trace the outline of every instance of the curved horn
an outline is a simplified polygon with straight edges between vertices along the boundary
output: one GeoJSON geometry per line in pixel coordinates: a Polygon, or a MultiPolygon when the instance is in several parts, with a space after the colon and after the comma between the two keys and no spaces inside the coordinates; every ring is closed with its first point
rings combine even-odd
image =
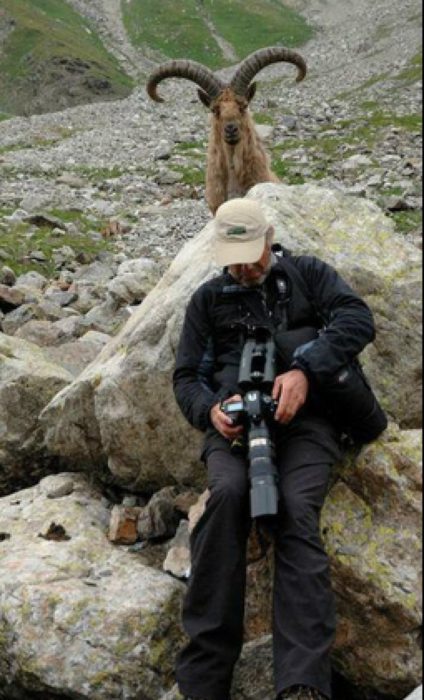
{"type": "Polygon", "coordinates": [[[157,94],[157,86],[163,80],[170,77],[183,78],[193,81],[198,85],[213,99],[223,90],[224,84],[214,75],[212,71],[203,65],[197,62],[189,60],[173,60],[160,65],[150,76],[146,88],[149,95],[154,101],[161,102],[165,101],[157,94]]]}
{"type": "Polygon", "coordinates": [[[269,65],[278,62],[288,62],[297,66],[298,70],[296,81],[299,82],[305,77],[307,69],[306,63],[299,53],[283,47],[269,47],[252,53],[244,60],[237,70],[231,82],[231,86],[236,94],[245,95],[249,85],[253,78],[260,70],[269,65]]]}

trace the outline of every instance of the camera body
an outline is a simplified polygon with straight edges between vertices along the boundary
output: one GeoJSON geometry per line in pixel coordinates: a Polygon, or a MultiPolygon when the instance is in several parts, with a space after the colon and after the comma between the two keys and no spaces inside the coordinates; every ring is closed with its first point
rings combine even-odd
{"type": "Polygon", "coordinates": [[[245,340],[243,347],[239,371],[238,382],[240,392],[244,397],[240,400],[221,404],[221,410],[232,419],[234,425],[244,425],[248,448],[251,518],[275,516],[278,510],[278,474],[275,463],[275,451],[272,436],[272,429],[277,402],[272,399],[271,394],[275,376],[275,345],[269,328],[260,326],[244,326],[245,340]]]}

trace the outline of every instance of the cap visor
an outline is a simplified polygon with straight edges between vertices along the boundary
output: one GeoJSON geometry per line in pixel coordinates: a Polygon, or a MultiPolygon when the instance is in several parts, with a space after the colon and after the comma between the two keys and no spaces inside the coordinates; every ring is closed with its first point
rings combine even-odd
{"type": "Polygon", "coordinates": [[[264,251],[265,245],[265,235],[253,241],[224,242],[220,241],[215,244],[215,258],[218,265],[224,266],[236,264],[245,264],[254,263],[260,260],[264,251]]]}

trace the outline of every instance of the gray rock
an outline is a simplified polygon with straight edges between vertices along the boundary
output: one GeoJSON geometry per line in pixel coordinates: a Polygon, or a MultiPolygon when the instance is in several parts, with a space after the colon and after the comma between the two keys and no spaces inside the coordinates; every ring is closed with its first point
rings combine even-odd
{"type": "Polygon", "coordinates": [[[115,300],[109,299],[101,304],[90,309],[85,316],[85,321],[89,324],[92,329],[106,334],[115,335],[125,323],[129,319],[130,313],[126,308],[120,307],[118,303],[115,300]]]}
{"type": "Polygon", "coordinates": [[[86,340],[87,334],[77,340],[65,342],[54,346],[51,344],[45,352],[51,361],[60,366],[76,377],[96,358],[104,344],[99,342],[86,340]]]}
{"type": "Polygon", "coordinates": [[[372,165],[371,159],[366,156],[359,154],[350,157],[343,161],[342,166],[342,170],[347,171],[357,170],[359,168],[363,168],[372,165]]]}
{"type": "Polygon", "coordinates": [[[6,312],[10,311],[20,306],[24,303],[25,299],[25,294],[20,290],[15,287],[10,287],[4,284],[0,284],[0,309],[6,312]]]}
{"type": "Polygon", "coordinates": [[[274,128],[272,125],[260,124],[255,124],[255,129],[259,136],[261,140],[266,141],[271,140],[273,136],[274,132],[274,128]]]}
{"type": "Polygon", "coordinates": [[[41,262],[45,262],[47,261],[47,257],[45,253],[44,253],[40,250],[34,250],[29,253],[29,259],[32,261],[41,262]]]}
{"type": "MultiPolygon", "coordinates": [[[[194,289],[216,271],[212,261],[211,244],[212,228],[209,224],[193,241],[186,245],[163,278],[133,315],[117,337],[104,348],[96,363],[84,372],[77,381],[50,405],[43,415],[49,447],[53,452],[76,459],[103,459],[107,455],[110,470],[126,482],[162,486],[173,480],[203,486],[203,472],[198,463],[200,437],[187,426],[175,403],[171,387],[171,374],[185,305],[194,289]],[[100,444],[85,440],[80,430],[75,433],[75,423],[103,436],[100,444]],[[166,416],[167,441],[162,440],[166,416]]],[[[396,419],[406,426],[420,426],[419,393],[407,388],[417,384],[418,369],[421,365],[421,343],[418,316],[420,308],[420,252],[393,232],[392,223],[374,204],[313,185],[293,187],[265,184],[256,187],[250,194],[261,201],[280,241],[295,253],[307,251],[332,263],[360,294],[368,298],[376,315],[379,343],[366,351],[363,356],[366,369],[376,388],[379,397],[396,419]],[[401,348],[397,340],[399,334],[408,340],[401,348]]]]}
{"type": "Polygon", "coordinates": [[[86,186],[87,184],[86,180],[73,174],[72,171],[68,173],[63,173],[55,179],[58,184],[64,184],[74,188],[81,188],[86,186]]]}
{"type": "Polygon", "coordinates": [[[145,258],[131,261],[125,261],[119,266],[117,276],[108,283],[107,289],[109,296],[121,304],[125,303],[130,304],[142,301],[159,280],[159,267],[152,261],[145,258]]]}
{"type": "Polygon", "coordinates": [[[39,290],[43,290],[47,286],[48,282],[46,277],[35,271],[32,271],[19,275],[16,281],[16,285],[25,287],[34,288],[39,290]]]}
{"type": "Polygon", "coordinates": [[[289,115],[284,115],[281,120],[282,125],[287,129],[290,130],[295,130],[297,127],[298,121],[296,117],[289,115]]]}
{"type": "Polygon", "coordinates": [[[7,266],[3,266],[0,270],[0,285],[13,286],[16,281],[16,276],[14,272],[11,268],[7,266]]]}
{"type": "Polygon", "coordinates": [[[35,303],[27,303],[8,313],[7,314],[2,321],[2,330],[9,335],[13,335],[18,329],[31,320],[44,320],[44,315],[39,306],[35,303]]]}
{"type": "Polygon", "coordinates": [[[422,690],[422,685],[418,687],[410,694],[404,699],[406,700],[422,700],[423,695],[422,690]]]}
{"type": "Polygon", "coordinates": [[[163,537],[174,537],[180,518],[175,506],[176,490],[172,487],[166,487],[153,495],[149,502],[140,515],[138,523],[138,534],[141,539],[153,539],[163,537]]]}
{"type": "Polygon", "coordinates": [[[45,297],[51,299],[53,302],[61,307],[65,307],[78,300],[78,294],[74,292],[64,291],[56,288],[52,288],[46,292],[45,297]]]}
{"type": "Polygon", "coordinates": [[[45,346],[55,345],[65,339],[63,331],[55,326],[55,324],[47,320],[30,320],[15,331],[14,337],[23,339],[40,347],[45,346]]]}
{"type": "Polygon", "coordinates": [[[74,490],[75,485],[73,476],[64,473],[60,474],[48,476],[40,480],[39,488],[41,493],[45,494],[49,498],[61,498],[70,495],[74,490]]]}
{"type": "Polygon", "coordinates": [[[23,480],[30,480],[32,474],[40,473],[40,469],[49,467],[51,461],[45,451],[38,418],[40,412],[53,396],[72,380],[72,375],[57,365],[50,362],[38,347],[23,340],[0,334],[0,463],[2,467],[0,477],[0,493],[13,489],[13,485],[23,480]]]}
{"type": "Polygon", "coordinates": [[[189,524],[187,520],[181,520],[175,536],[169,545],[169,549],[165,560],[163,566],[164,571],[170,573],[177,578],[182,579],[188,579],[191,569],[190,542],[189,524]]]}
{"type": "Polygon", "coordinates": [[[110,265],[96,261],[79,269],[74,276],[74,282],[88,284],[99,284],[106,285],[107,280],[113,279],[114,273],[110,265]]]}
{"type": "Polygon", "coordinates": [[[122,697],[156,700],[166,692],[172,672],[175,651],[182,641],[182,631],[179,625],[179,609],[184,586],[169,576],[145,566],[138,557],[108,542],[106,535],[109,512],[98,493],[81,474],[71,476],[74,486],[73,492],[58,498],[48,498],[51,481],[2,499],[0,507],[0,531],[10,532],[10,539],[0,544],[0,586],[2,593],[0,604],[0,668],[1,688],[6,697],[16,697],[17,692],[31,694],[36,686],[41,695],[62,694],[66,679],[66,693],[90,700],[106,700],[122,697]],[[58,536],[48,540],[48,532],[54,522],[58,536]],[[3,515],[15,511],[14,520],[3,515]],[[27,674],[28,663],[32,672],[27,674]]]}
{"type": "Polygon", "coordinates": [[[28,216],[28,212],[26,210],[22,209],[16,209],[10,216],[6,216],[5,215],[4,220],[10,222],[10,223],[19,222],[23,220],[28,216]]]}
{"type": "Polygon", "coordinates": [[[171,185],[179,182],[184,178],[181,172],[170,170],[164,170],[158,174],[155,179],[159,185],[171,185]]]}

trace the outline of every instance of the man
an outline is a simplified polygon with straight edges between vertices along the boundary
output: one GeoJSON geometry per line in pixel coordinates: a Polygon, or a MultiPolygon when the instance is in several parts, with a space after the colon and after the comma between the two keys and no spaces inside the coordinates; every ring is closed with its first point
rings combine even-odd
{"type": "Polygon", "coordinates": [[[246,560],[246,544],[250,524],[247,458],[232,450],[232,443],[244,431],[222,411],[222,402],[234,400],[238,395],[237,378],[242,347],[239,328],[244,324],[271,327],[280,353],[280,368],[274,383],[273,398],[279,402],[275,414],[276,463],[279,473],[279,508],[274,529],[275,567],[273,618],[273,649],[277,700],[323,700],[331,697],[331,674],[329,654],[335,632],[335,615],[326,554],[320,541],[319,519],[332,466],[340,458],[339,433],[320,402],[320,387],[353,358],[374,338],[374,324],[368,307],[330,266],[315,258],[276,255],[272,249],[273,232],[257,201],[233,198],[218,209],[215,220],[216,262],[226,266],[223,273],[200,286],[188,305],[176,361],[174,388],[178,404],[192,426],[207,432],[202,456],[207,466],[209,496],[205,511],[191,534],[192,570],[183,609],[183,624],[190,641],[179,656],[176,673],[179,688],[186,700],[229,700],[233,669],[242,647],[246,560]],[[204,377],[207,362],[212,365],[210,377],[204,377]]]}

